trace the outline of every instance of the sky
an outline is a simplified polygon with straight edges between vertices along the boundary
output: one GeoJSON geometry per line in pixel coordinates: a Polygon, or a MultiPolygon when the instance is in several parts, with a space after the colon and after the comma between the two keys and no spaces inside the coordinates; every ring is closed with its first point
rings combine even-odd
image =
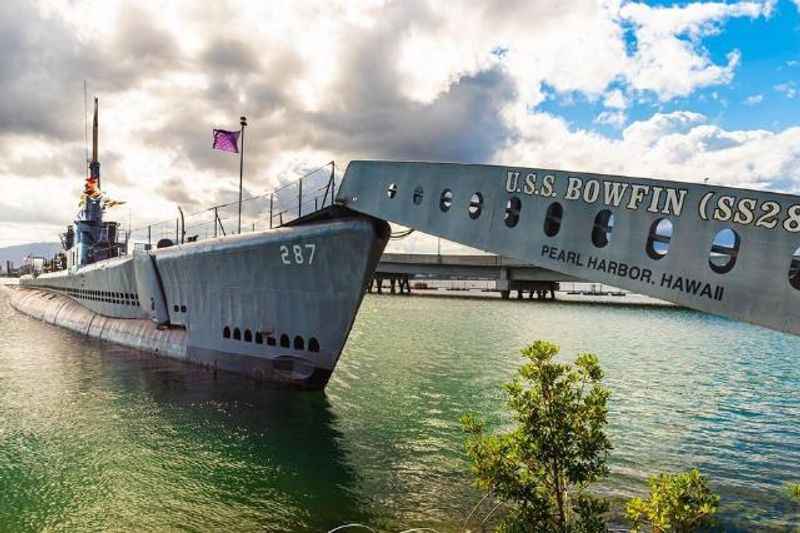
{"type": "Polygon", "coordinates": [[[73,220],[86,171],[83,83],[100,101],[100,157],[105,193],[128,204],[114,209],[117,219],[139,225],[175,216],[178,204],[188,211],[236,199],[239,169],[237,156],[211,150],[211,128],[237,129],[240,114],[248,117],[245,195],[259,195],[333,159],[341,170],[352,159],[427,160],[543,167],[712,183],[800,194],[800,0],[759,0],[736,2],[640,2],[620,0],[377,1],[235,2],[69,0],[0,2],[0,197],[0,247],[34,241],[52,241],[73,220]]]}

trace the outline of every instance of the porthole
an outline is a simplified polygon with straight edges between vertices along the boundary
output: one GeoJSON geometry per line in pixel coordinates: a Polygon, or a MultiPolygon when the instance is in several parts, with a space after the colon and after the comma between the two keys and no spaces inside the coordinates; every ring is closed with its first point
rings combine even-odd
{"type": "Polygon", "coordinates": [[[669,251],[670,244],[673,233],[673,224],[668,218],[662,218],[653,222],[650,228],[646,248],[646,252],[651,259],[658,260],[666,256],[669,251]]]}
{"type": "Polygon", "coordinates": [[[800,248],[797,248],[794,252],[792,256],[789,268],[788,277],[790,283],[793,288],[800,290],[800,248]]]}
{"type": "Polygon", "coordinates": [[[471,219],[476,219],[480,216],[482,209],[483,198],[480,192],[475,192],[471,197],[468,206],[468,213],[471,219]]]}
{"type": "Polygon", "coordinates": [[[294,349],[297,350],[304,350],[305,346],[304,340],[303,337],[299,336],[295,336],[294,341],[294,349]]]}
{"type": "Polygon", "coordinates": [[[233,339],[236,340],[241,340],[241,332],[239,328],[235,328],[233,331],[233,339]]]}
{"type": "Polygon", "coordinates": [[[181,305],[181,312],[183,313],[187,312],[187,307],[185,305],[181,305]]]}
{"type": "Polygon", "coordinates": [[[276,341],[275,337],[271,335],[267,335],[267,344],[270,346],[274,346],[276,345],[276,341]]]}
{"type": "Polygon", "coordinates": [[[601,248],[607,246],[610,240],[614,222],[614,216],[610,210],[605,209],[600,211],[595,218],[591,236],[594,247],[601,248]]]}
{"type": "Polygon", "coordinates": [[[391,199],[395,198],[398,190],[398,186],[394,183],[393,183],[388,186],[386,191],[387,193],[387,197],[391,199]]]}
{"type": "Polygon", "coordinates": [[[290,340],[287,334],[282,334],[280,338],[280,343],[281,347],[288,348],[290,347],[290,340]]]}
{"type": "Polygon", "coordinates": [[[510,228],[516,226],[519,221],[520,212],[522,207],[520,199],[514,195],[507,202],[504,217],[505,225],[510,228]]]}
{"type": "Polygon", "coordinates": [[[424,191],[422,187],[421,186],[417,186],[414,190],[413,195],[413,201],[414,205],[419,205],[422,203],[424,196],[424,191]]]}
{"type": "Polygon", "coordinates": [[[264,342],[263,336],[262,332],[258,331],[260,332],[256,332],[255,336],[255,340],[256,344],[263,344],[264,342]]]}
{"type": "Polygon", "coordinates": [[[719,274],[725,274],[731,271],[735,265],[738,256],[740,245],[740,237],[734,230],[727,228],[717,233],[713,240],[709,257],[709,265],[712,270],[719,274]]]}
{"type": "Polygon", "coordinates": [[[439,205],[442,212],[447,212],[452,206],[454,197],[453,192],[449,189],[444,189],[441,194],[440,201],[439,205]]]}
{"type": "Polygon", "coordinates": [[[549,237],[554,237],[559,233],[563,215],[563,208],[560,203],[554,201],[547,209],[544,225],[544,233],[549,237]]]}
{"type": "Polygon", "coordinates": [[[179,307],[178,305],[174,305],[173,307],[173,311],[177,313],[178,311],[179,313],[179,307]]]}
{"type": "Polygon", "coordinates": [[[320,350],[319,341],[314,337],[309,338],[308,349],[311,352],[319,352],[320,350]]]}
{"type": "Polygon", "coordinates": [[[251,330],[247,329],[244,332],[244,341],[247,342],[252,342],[253,340],[253,336],[251,330]]]}

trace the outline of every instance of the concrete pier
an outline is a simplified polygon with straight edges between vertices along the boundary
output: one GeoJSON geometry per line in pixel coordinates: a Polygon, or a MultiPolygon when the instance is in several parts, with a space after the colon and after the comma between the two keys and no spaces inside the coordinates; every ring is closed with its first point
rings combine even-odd
{"type": "Polygon", "coordinates": [[[444,255],[384,253],[369,285],[369,291],[383,294],[385,288],[389,294],[410,294],[412,289],[409,279],[413,277],[436,280],[469,280],[494,281],[494,288],[485,290],[497,292],[505,299],[511,298],[514,293],[519,300],[523,298],[543,300],[554,300],[560,282],[582,282],[582,280],[563,274],[538,267],[510,257],[490,255],[444,255]]]}

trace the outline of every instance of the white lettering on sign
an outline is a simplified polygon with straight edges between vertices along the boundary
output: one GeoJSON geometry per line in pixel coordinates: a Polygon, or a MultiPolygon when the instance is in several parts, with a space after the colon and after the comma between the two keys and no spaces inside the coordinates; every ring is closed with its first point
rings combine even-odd
{"type": "MultiPolygon", "coordinates": [[[[581,201],[587,204],[601,203],[612,208],[622,206],[630,210],[637,210],[644,205],[649,212],[677,216],[682,214],[688,190],[657,186],[634,184],[598,178],[585,179],[569,175],[563,199],[573,201],[581,201]]],[[[555,176],[548,174],[540,179],[535,172],[531,172],[523,177],[520,171],[506,170],[506,193],[520,193],[530,196],[556,197],[555,186],[555,176]]]]}
{"type": "Polygon", "coordinates": [[[554,262],[588,269],[603,273],[609,276],[614,276],[645,284],[658,286],[662,288],[683,293],[696,298],[723,301],[726,287],[701,280],[687,277],[667,272],[659,273],[645,267],[591,255],[585,255],[579,252],[548,245],[543,245],[541,249],[541,257],[554,262]]]}
{"type": "Polygon", "coordinates": [[[749,197],[739,198],[730,194],[719,194],[714,191],[709,191],[703,195],[698,207],[698,214],[702,220],[709,221],[730,222],[741,225],[751,225],[768,229],[774,229],[780,225],[786,231],[790,233],[800,233],[800,204],[794,204],[785,209],[777,202],[770,200],[760,202],[755,198],[749,197]]]}
{"type": "Polygon", "coordinates": [[[316,249],[316,244],[302,244],[283,245],[280,246],[280,254],[282,263],[286,265],[302,265],[306,264],[310,265],[313,263],[316,249]]]}
{"type": "MultiPolygon", "coordinates": [[[[662,185],[641,184],[618,181],[610,178],[567,175],[562,183],[564,187],[560,189],[563,200],[584,203],[590,205],[602,204],[611,208],[621,207],[632,211],[645,210],[650,213],[678,217],[683,214],[689,189],[662,185]]],[[[789,233],[800,233],[800,203],[784,206],[774,200],[762,200],[752,197],[739,197],[732,191],[719,192],[708,190],[700,196],[696,211],[701,220],[721,222],[770,229],[780,228],[789,233]]],[[[505,192],[537,197],[554,198],[559,196],[556,191],[556,178],[553,174],[538,175],[536,171],[506,170],[505,192]]]]}
{"type": "Polygon", "coordinates": [[[556,197],[554,189],[555,179],[554,175],[545,175],[540,179],[535,172],[531,172],[522,177],[520,171],[508,170],[506,180],[506,191],[510,193],[521,193],[530,196],[556,197]]]}

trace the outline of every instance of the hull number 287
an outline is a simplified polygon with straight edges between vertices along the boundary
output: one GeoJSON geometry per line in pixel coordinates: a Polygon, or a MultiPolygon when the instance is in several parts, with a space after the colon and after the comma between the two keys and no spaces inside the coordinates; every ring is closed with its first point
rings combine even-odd
{"type": "Polygon", "coordinates": [[[282,263],[288,265],[292,265],[313,264],[316,248],[316,244],[295,244],[291,245],[280,245],[280,252],[282,263]]]}

